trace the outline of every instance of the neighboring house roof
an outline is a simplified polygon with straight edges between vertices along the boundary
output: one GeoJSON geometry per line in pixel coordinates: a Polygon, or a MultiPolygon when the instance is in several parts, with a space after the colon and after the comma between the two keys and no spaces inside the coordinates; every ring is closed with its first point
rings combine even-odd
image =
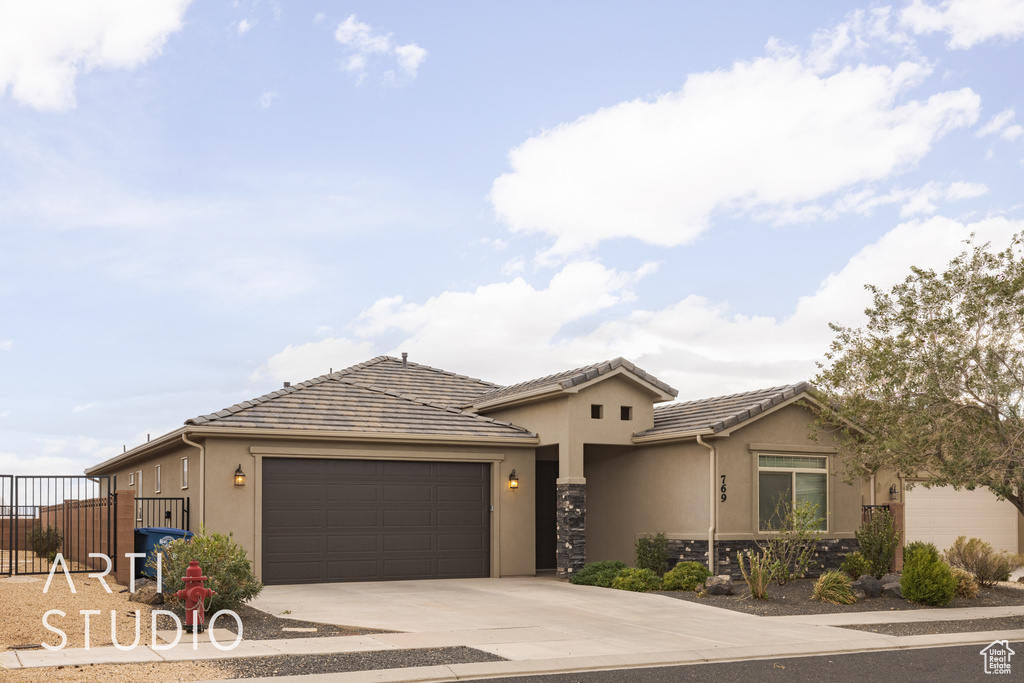
{"type": "Polygon", "coordinates": [[[666,435],[698,432],[717,433],[746,421],[773,407],[791,399],[812,387],[807,381],[794,384],[730,395],[654,407],[654,427],[634,435],[636,439],[666,435]]]}
{"type": "Polygon", "coordinates": [[[511,424],[460,410],[450,405],[476,392],[496,385],[412,364],[405,368],[395,358],[382,357],[360,365],[290,386],[217,412],[186,420],[186,426],[256,428],[445,436],[535,438],[533,433],[511,424]],[[389,384],[388,388],[377,386],[377,382],[389,384]]]}
{"type": "Polygon", "coordinates": [[[670,397],[675,397],[678,393],[675,389],[639,368],[629,361],[619,357],[612,360],[602,362],[505,387],[500,387],[477,397],[471,404],[475,407],[486,407],[513,402],[528,397],[564,391],[611,373],[621,368],[643,382],[652,386],[658,391],[670,397]]]}

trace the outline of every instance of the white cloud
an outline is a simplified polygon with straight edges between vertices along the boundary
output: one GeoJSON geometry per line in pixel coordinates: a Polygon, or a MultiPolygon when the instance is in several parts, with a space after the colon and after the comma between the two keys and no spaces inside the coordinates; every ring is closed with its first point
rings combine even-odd
{"type": "Polygon", "coordinates": [[[94,402],[85,404],[79,405],[74,406],[72,410],[75,414],[76,413],[82,412],[94,407],[98,404],[94,402]]]}
{"type": "Polygon", "coordinates": [[[366,360],[374,355],[372,342],[355,340],[328,338],[323,340],[300,345],[290,345],[270,358],[254,372],[250,379],[255,383],[264,382],[269,379],[280,381],[300,382],[327,373],[331,368],[338,370],[366,360]]]}
{"type": "Polygon", "coordinates": [[[335,39],[353,52],[342,63],[342,70],[353,73],[357,76],[357,84],[361,83],[368,76],[367,71],[373,56],[384,56],[393,58],[398,66],[403,78],[397,78],[393,69],[386,70],[381,79],[383,83],[391,85],[400,85],[415,78],[419,67],[427,57],[427,51],[414,43],[399,45],[394,44],[391,33],[384,34],[376,33],[369,24],[358,21],[355,13],[339,24],[335,32],[335,39]]]}
{"type": "Polygon", "coordinates": [[[977,131],[977,136],[981,137],[993,134],[998,134],[1003,138],[1009,141],[1013,141],[1024,135],[1024,128],[1020,125],[1010,125],[1015,117],[1015,112],[1013,108],[1009,108],[996,115],[977,131]]]}
{"type": "Polygon", "coordinates": [[[1024,222],[995,218],[968,225],[942,217],[905,222],[854,255],[843,268],[824,279],[815,291],[802,296],[785,318],[736,314],[728,302],[689,294],[659,310],[629,309],[633,286],[656,267],[651,263],[634,272],[620,272],[591,261],[567,263],[544,288],[537,289],[520,278],[461,292],[447,291],[420,303],[406,302],[402,295],[379,300],[363,312],[347,338],[333,338],[287,348],[267,361],[253,378],[299,381],[387,352],[393,356],[404,349],[418,362],[503,383],[515,382],[622,355],[679,389],[681,398],[699,398],[811,379],[832,338],[829,322],[858,326],[871,299],[864,284],[888,288],[905,278],[911,265],[939,270],[965,248],[964,242],[974,231],[980,244],[990,240],[997,249],[1006,245],[1011,235],[1024,228],[1024,222]],[[609,319],[589,329],[585,322],[596,313],[609,319]]]}
{"type": "Polygon", "coordinates": [[[501,274],[507,276],[525,272],[525,261],[522,256],[518,256],[511,259],[504,264],[501,269],[501,274]]]}
{"type": "Polygon", "coordinates": [[[13,340],[4,340],[0,342],[0,351],[10,351],[13,347],[13,340]]]}
{"type": "Polygon", "coordinates": [[[255,22],[249,22],[247,19],[243,18],[235,24],[235,31],[238,36],[243,36],[253,28],[255,22]]]}
{"type": "Polygon", "coordinates": [[[9,416],[10,414],[10,410],[8,409],[9,410],[0,411],[0,418],[5,418],[9,416]]]}
{"type": "Polygon", "coordinates": [[[915,166],[945,132],[975,123],[981,101],[971,89],[936,93],[923,100],[906,100],[906,93],[931,73],[925,64],[907,61],[893,67],[860,65],[830,74],[819,73],[815,64],[782,49],[774,56],[734,64],[731,69],[689,75],[683,89],[650,101],[636,100],[604,108],[529,139],[509,153],[511,171],[495,179],[489,197],[497,216],[514,232],[547,234],[556,240],[545,256],[564,257],[611,238],[632,237],[660,247],[688,244],[710,225],[716,212],[798,209],[798,205],[863,183],[880,181],[915,166]]]}
{"type": "Polygon", "coordinates": [[[878,207],[895,204],[901,205],[900,216],[906,218],[921,214],[928,215],[935,213],[938,209],[936,202],[973,199],[988,193],[988,187],[984,184],[959,181],[946,184],[931,181],[918,188],[907,189],[895,188],[881,195],[873,187],[844,193],[828,207],[817,204],[803,206],[797,209],[766,211],[758,215],[758,219],[772,219],[775,225],[811,222],[821,220],[833,220],[846,213],[869,215],[878,207]]]}
{"type": "Polygon", "coordinates": [[[159,54],[169,35],[181,29],[183,16],[191,0],[153,0],[146,2],[131,0],[96,0],[90,3],[71,0],[4,0],[0,5],[0,92],[8,91],[18,101],[40,110],[62,110],[75,106],[75,82],[79,72],[99,68],[133,68],[159,54]]]}
{"type": "Polygon", "coordinates": [[[316,335],[319,337],[323,337],[328,335],[333,332],[333,328],[329,326],[323,325],[316,328],[316,335]]]}
{"type": "Polygon", "coordinates": [[[259,106],[265,109],[270,107],[274,99],[277,97],[278,93],[275,91],[267,91],[262,94],[259,99],[259,106]]]}
{"type": "Polygon", "coordinates": [[[932,5],[921,0],[914,1],[901,12],[901,22],[917,34],[930,34],[937,31],[949,34],[948,47],[954,49],[966,49],[989,39],[1017,40],[1024,32],[1024,4],[1018,0],[948,0],[932,5]]]}
{"type": "Polygon", "coordinates": [[[326,18],[326,14],[322,12],[319,12],[315,14],[314,19],[314,23],[318,24],[323,22],[326,18]]]}

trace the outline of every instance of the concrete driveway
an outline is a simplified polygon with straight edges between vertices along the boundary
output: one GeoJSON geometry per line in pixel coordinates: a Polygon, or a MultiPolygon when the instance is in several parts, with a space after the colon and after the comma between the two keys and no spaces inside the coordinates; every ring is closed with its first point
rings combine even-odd
{"type": "Polygon", "coordinates": [[[838,628],[765,618],[710,607],[668,597],[568,584],[549,577],[324,584],[266,587],[252,606],[267,612],[300,620],[401,631],[371,637],[393,647],[431,647],[467,645],[513,660],[640,656],[641,661],[661,661],[660,652],[677,661],[848,651],[893,646],[890,637],[838,628]]]}

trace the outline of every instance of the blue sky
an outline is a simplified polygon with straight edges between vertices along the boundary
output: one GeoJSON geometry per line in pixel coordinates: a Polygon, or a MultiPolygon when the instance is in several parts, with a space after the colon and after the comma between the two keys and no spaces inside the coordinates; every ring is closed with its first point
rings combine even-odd
{"type": "Polygon", "coordinates": [[[498,382],[514,382],[622,355],[676,387],[684,400],[811,379],[832,337],[828,322],[858,325],[867,302],[864,283],[890,286],[915,266],[942,268],[971,236],[1001,246],[1024,227],[1024,89],[1024,1],[961,0],[896,3],[557,3],[42,0],[29,4],[3,0],[0,14],[0,473],[77,472],[198,415],[384,353],[498,382]]]}

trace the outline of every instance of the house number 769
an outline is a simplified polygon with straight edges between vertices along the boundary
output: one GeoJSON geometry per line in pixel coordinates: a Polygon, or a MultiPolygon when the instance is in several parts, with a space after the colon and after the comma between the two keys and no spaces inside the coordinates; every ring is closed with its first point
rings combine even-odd
{"type": "Polygon", "coordinates": [[[720,488],[721,494],[721,501],[724,502],[727,500],[727,496],[726,491],[727,491],[726,480],[726,475],[721,475],[722,484],[720,488]]]}

